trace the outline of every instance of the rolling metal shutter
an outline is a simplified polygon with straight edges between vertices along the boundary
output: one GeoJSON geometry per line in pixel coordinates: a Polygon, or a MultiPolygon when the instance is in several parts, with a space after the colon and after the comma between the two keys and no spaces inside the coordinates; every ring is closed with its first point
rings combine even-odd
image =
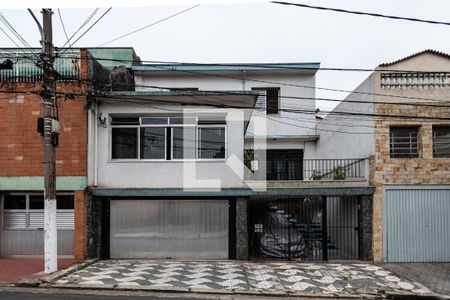
{"type": "Polygon", "coordinates": [[[450,186],[393,186],[391,187],[384,187],[383,194],[384,204],[383,232],[384,244],[384,261],[389,262],[450,262],[450,186]]]}
{"type": "Polygon", "coordinates": [[[228,259],[228,247],[229,235],[228,231],[229,221],[229,205],[227,200],[111,200],[110,213],[110,258],[187,258],[210,259],[228,259]]]}

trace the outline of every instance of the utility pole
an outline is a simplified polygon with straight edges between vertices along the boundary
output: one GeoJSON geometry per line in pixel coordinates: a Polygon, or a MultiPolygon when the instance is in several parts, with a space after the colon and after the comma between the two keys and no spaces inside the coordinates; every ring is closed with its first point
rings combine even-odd
{"type": "Polygon", "coordinates": [[[40,56],[40,62],[43,72],[43,80],[41,92],[41,96],[43,99],[43,130],[44,152],[44,186],[45,184],[44,196],[44,273],[50,273],[57,271],[57,239],[56,216],[56,188],[55,147],[57,143],[57,135],[59,131],[59,126],[58,122],[55,118],[55,87],[53,67],[52,19],[52,9],[42,9],[43,19],[42,38],[41,42],[42,46],[42,52],[40,56]]]}

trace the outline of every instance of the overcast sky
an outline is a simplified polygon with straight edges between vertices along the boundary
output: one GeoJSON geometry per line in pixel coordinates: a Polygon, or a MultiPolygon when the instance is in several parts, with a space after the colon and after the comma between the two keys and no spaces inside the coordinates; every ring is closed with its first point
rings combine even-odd
{"type": "MultiPolygon", "coordinates": [[[[254,62],[320,62],[322,67],[374,68],[381,63],[391,61],[428,48],[450,53],[450,26],[436,25],[352,15],[274,4],[266,2],[219,4],[206,4],[203,0],[201,5],[187,12],[106,46],[131,46],[143,60],[193,62],[199,63],[254,62]]],[[[196,1],[186,1],[184,5],[137,7],[115,7],[77,43],[75,47],[93,47],[194,5],[196,1]]],[[[301,3],[450,22],[450,0],[338,0],[318,0],[314,1],[300,0],[301,3]]],[[[353,90],[369,73],[318,71],[316,85],[322,87],[353,90]]],[[[10,9],[3,8],[2,12],[22,36],[33,46],[39,47],[39,34],[31,17],[24,8],[10,9]]],[[[94,9],[74,9],[62,8],[61,12],[69,37],[94,9]]],[[[66,40],[55,6],[53,23],[55,46],[62,46],[66,40]]],[[[317,97],[344,99],[345,94],[317,90],[317,97]]],[[[0,47],[10,47],[14,46],[0,31],[0,47]]],[[[329,110],[335,102],[318,102],[320,110],[329,110]]],[[[39,8],[34,10],[40,20],[39,8]]],[[[97,4],[91,1],[86,7],[97,4]]],[[[94,19],[102,14],[104,7],[94,19]]]]}

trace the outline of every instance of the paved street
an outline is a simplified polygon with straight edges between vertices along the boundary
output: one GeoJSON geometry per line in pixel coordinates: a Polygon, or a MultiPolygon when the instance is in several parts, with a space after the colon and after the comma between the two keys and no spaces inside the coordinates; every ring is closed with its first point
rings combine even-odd
{"type": "Polygon", "coordinates": [[[55,283],[54,287],[90,287],[116,289],[130,289],[192,291],[217,291],[228,292],[288,294],[297,293],[316,294],[376,294],[380,291],[403,292],[411,292],[417,294],[424,294],[430,292],[399,277],[381,267],[369,264],[328,264],[284,262],[261,263],[226,261],[216,261],[202,262],[160,261],[111,260],[99,262],[59,280],[55,283]]]}

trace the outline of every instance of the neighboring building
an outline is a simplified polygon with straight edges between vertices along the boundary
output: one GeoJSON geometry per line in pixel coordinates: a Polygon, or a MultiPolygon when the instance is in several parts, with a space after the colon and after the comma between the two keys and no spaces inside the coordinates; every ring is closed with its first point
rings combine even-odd
{"type": "MultiPolygon", "coordinates": [[[[5,48],[0,50],[0,59],[11,59],[13,68],[0,70],[0,129],[2,133],[0,149],[0,257],[30,257],[43,256],[44,240],[43,234],[44,210],[43,190],[44,186],[44,160],[42,138],[37,129],[38,118],[42,116],[42,100],[39,95],[42,71],[35,65],[40,49],[27,49],[5,48]]],[[[54,139],[58,146],[56,150],[56,173],[58,244],[58,256],[83,260],[86,256],[86,219],[89,205],[86,193],[87,181],[87,150],[88,146],[87,121],[87,93],[110,85],[110,71],[97,62],[88,49],[59,49],[63,56],[55,60],[54,67],[59,76],[56,83],[57,102],[57,113],[59,117],[60,133],[54,139]]],[[[132,48],[101,48],[92,50],[99,55],[103,54],[108,58],[127,60],[129,65],[136,57],[132,48]]],[[[113,67],[111,61],[107,61],[106,67],[113,67]]],[[[121,61],[117,65],[127,64],[121,61]]]]}
{"type": "Polygon", "coordinates": [[[432,50],[426,50],[391,63],[382,64],[329,115],[321,123],[319,128],[321,132],[317,150],[319,155],[327,155],[333,151],[337,154],[364,157],[371,156],[371,183],[376,187],[373,202],[373,257],[375,262],[427,262],[450,261],[450,221],[448,217],[450,208],[450,55],[432,50]]]}
{"type": "Polygon", "coordinates": [[[368,160],[363,157],[333,156],[335,151],[328,153],[333,159],[320,159],[315,150],[319,136],[316,131],[315,104],[315,76],[319,63],[296,63],[292,64],[193,64],[133,64],[136,91],[107,93],[90,97],[93,104],[89,114],[89,182],[93,199],[93,227],[102,229],[88,234],[99,248],[91,250],[106,258],[226,258],[246,259],[250,256],[313,259],[370,259],[371,241],[362,233],[371,229],[368,209],[373,191],[368,182],[368,160]]]}

